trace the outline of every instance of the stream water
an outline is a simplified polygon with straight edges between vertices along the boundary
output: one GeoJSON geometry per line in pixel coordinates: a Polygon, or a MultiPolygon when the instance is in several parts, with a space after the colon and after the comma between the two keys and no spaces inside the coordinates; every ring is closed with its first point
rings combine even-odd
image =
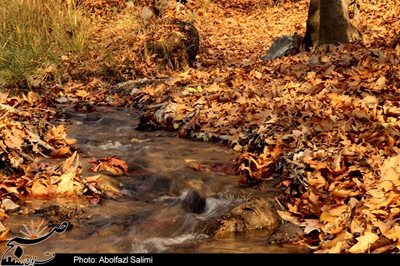
{"type": "MultiPolygon", "coordinates": [[[[28,226],[33,219],[47,219],[62,208],[70,210],[52,222],[56,224],[64,219],[74,219],[73,227],[62,234],[55,235],[41,244],[37,248],[66,253],[88,252],[95,253],[132,252],[136,253],[149,252],[215,252],[233,253],[248,252],[253,253],[302,252],[297,248],[266,245],[265,241],[268,236],[263,230],[238,234],[231,234],[219,239],[214,239],[207,235],[199,233],[199,226],[220,216],[239,204],[249,197],[260,194],[271,197],[275,191],[268,192],[239,188],[240,177],[234,174],[234,160],[237,155],[232,150],[217,144],[191,141],[178,138],[173,133],[163,132],[141,132],[136,130],[140,115],[137,111],[110,107],[97,107],[96,112],[82,113],[66,108],[67,117],[66,122],[68,137],[77,139],[82,158],[101,158],[115,155],[128,162],[129,172],[126,176],[114,178],[116,183],[120,182],[124,196],[117,199],[107,199],[96,205],[81,201],[69,201],[61,199],[52,201],[28,200],[25,205],[38,211],[29,215],[14,214],[8,223],[13,233],[18,235],[24,224],[28,226]],[[185,196],[192,191],[198,191],[205,199],[205,208],[202,213],[196,214],[182,207],[185,196]],[[210,170],[202,171],[194,170],[196,164],[204,166],[210,170]]],[[[87,165],[83,168],[87,171],[87,165]]]]}

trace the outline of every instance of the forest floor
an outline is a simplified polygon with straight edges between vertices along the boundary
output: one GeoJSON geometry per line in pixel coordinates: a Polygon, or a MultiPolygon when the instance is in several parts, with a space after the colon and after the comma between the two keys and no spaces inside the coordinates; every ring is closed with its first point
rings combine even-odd
{"type": "MultiPolygon", "coordinates": [[[[59,194],[88,194],[97,199],[101,191],[95,177],[88,181],[80,176],[79,157],[74,151],[73,140],[67,139],[63,125],[57,125],[56,103],[73,103],[78,110],[87,111],[99,104],[117,106],[135,106],[143,111],[141,129],[161,129],[179,132],[180,136],[198,140],[224,142],[241,154],[237,162],[239,173],[243,175],[242,186],[262,186],[262,180],[279,179],[282,192],[280,217],[303,228],[306,237],[299,243],[320,252],[344,253],[383,252],[398,252],[400,248],[399,238],[400,164],[400,96],[400,37],[397,30],[400,26],[400,7],[389,1],[360,1],[361,16],[356,25],[363,33],[363,40],[359,43],[327,47],[265,62],[261,60],[274,39],[283,35],[304,34],[307,15],[308,1],[282,1],[276,6],[273,1],[231,0],[212,1],[194,0],[185,5],[175,4],[165,8],[159,18],[146,16],[144,10],[145,2],[106,1],[107,5],[98,1],[83,1],[94,22],[89,34],[85,54],[63,56],[62,83],[44,82],[42,91],[33,90],[23,97],[11,97],[5,92],[1,93],[1,123],[3,172],[1,196],[3,200],[1,216],[6,217],[6,209],[14,207],[8,202],[27,195],[44,197],[59,194]],[[200,32],[200,49],[193,67],[181,65],[166,66],[145,53],[144,46],[149,40],[162,39],[173,27],[169,21],[174,18],[192,22],[200,32]],[[71,156],[57,167],[37,162],[34,157],[41,154],[59,157],[71,156]],[[141,87],[129,87],[125,81],[145,78],[157,81],[141,87]]],[[[126,171],[123,162],[109,158],[100,162],[102,167],[118,173],[126,171]]],[[[51,76],[45,72],[42,81],[51,76]]]]}

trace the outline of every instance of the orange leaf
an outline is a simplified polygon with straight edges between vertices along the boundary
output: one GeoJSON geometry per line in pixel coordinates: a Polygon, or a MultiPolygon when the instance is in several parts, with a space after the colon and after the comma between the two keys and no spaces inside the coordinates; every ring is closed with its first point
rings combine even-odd
{"type": "Polygon", "coordinates": [[[127,174],[128,170],[128,166],[127,166],[126,162],[116,157],[106,157],[108,158],[104,158],[90,161],[94,166],[91,169],[93,172],[104,171],[112,175],[120,175],[127,174]]]}

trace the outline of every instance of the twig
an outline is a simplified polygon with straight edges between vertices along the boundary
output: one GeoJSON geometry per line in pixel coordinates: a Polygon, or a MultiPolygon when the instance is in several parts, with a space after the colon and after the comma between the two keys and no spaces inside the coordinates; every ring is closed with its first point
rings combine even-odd
{"type": "Polygon", "coordinates": [[[279,201],[277,197],[274,198],[278,205],[281,209],[286,211],[286,209],[283,204],[279,201]]]}
{"type": "Polygon", "coordinates": [[[18,110],[14,108],[20,103],[16,102],[18,103],[14,104],[15,105],[11,107],[11,106],[3,104],[0,104],[0,106],[2,109],[6,109],[7,110],[0,118],[0,120],[5,118],[11,111],[14,112],[18,111],[18,110]]]}
{"type": "Polygon", "coordinates": [[[165,103],[155,104],[147,106],[147,109],[157,109],[165,106],[169,103],[167,102],[163,102],[165,103]]]}
{"type": "Polygon", "coordinates": [[[95,193],[95,194],[102,195],[103,193],[99,190],[97,189],[87,181],[84,177],[81,177],[75,176],[80,179],[85,186],[89,188],[88,189],[95,193]]]}
{"type": "Polygon", "coordinates": [[[34,161],[34,158],[31,156],[21,151],[14,150],[16,151],[14,152],[16,152],[24,158],[30,161],[34,161]]]}
{"type": "Polygon", "coordinates": [[[42,140],[41,141],[40,137],[36,134],[27,129],[26,130],[28,133],[34,140],[35,141],[40,145],[43,147],[52,151],[55,151],[55,148],[48,144],[42,140]]]}

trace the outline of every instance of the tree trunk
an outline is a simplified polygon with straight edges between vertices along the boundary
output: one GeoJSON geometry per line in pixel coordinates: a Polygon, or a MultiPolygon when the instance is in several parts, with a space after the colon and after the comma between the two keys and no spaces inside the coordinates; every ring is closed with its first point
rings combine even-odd
{"type": "Polygon", "coordinates": [[[349,4],[348,0],[310,0],[310,4],[308,14],[306,33],[304,39],[304,44],[306,48],[315,47],[322,44],[328,44],[347,43],[351,41],[358,40],[360,36],[359,32],[351,25],[349,18],[349,4]]]}

